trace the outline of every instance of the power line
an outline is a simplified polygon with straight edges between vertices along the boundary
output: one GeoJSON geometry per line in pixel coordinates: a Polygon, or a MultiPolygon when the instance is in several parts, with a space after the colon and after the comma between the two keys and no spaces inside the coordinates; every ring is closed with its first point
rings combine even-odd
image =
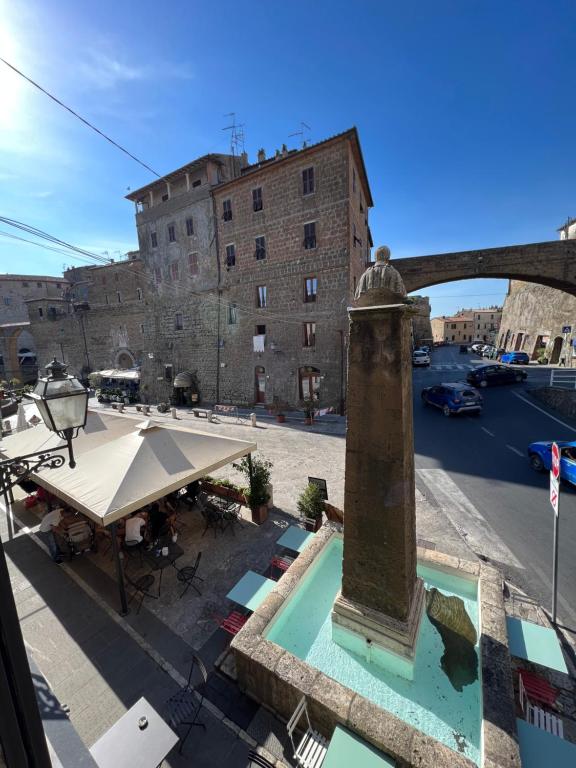
{"type": "Polygon", "coordinates": [[[107,135],[52,94],[36,82],[3,58],[0,56],[0,61],[11,69],[67,111],[114,146],[157,177],[162,178],[157,172],[107,135]]]}

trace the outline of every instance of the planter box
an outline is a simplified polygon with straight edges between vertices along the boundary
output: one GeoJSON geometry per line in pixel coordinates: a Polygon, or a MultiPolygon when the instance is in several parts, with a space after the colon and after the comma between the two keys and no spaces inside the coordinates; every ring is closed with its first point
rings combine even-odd
{"type": "Polygon", "coordinates": [[[252,521],[258,525],[262,524],[267,520],[268,516],[268,505],[262,505],[252,510],[252,521]]]}
{"type": "Polygon", "coordinates": [[[321,527],[323,522],[322,517],[321,517],[314,519],[314,524],[305,523],[306,530],[312,532],[316,533],[321,527]]]}
{"type": "Polygon", "coordinates": [[[229,499],[243,505],[248,505],[245,496],[237,490],[211,482],[202,480],[201,486],[202,484],[202,489],[209,493],[219,496],[219,497],[229,499]]]}

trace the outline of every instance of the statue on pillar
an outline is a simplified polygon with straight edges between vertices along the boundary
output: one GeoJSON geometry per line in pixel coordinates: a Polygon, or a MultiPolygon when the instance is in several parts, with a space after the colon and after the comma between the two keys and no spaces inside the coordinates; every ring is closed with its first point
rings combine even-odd
{"type": "Polygon", "coordinates": [[[397,270],[390,264],[390,249],[386,246],[381,246],[377,249],[374,264],[367,268],[359,280],[354,298],[354,305],[359,307],[385,305],[405,303],[406,291],[401,277],[397,270]]]}

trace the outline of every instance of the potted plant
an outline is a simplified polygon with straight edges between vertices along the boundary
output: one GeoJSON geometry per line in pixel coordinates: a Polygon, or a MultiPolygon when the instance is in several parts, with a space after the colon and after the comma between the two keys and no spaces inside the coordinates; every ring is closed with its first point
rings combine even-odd
{"type": "Polygon", "coordinates": [[[321,489],[315,484],[309,483],[302,492],[299,497],[297,503],[297,507],[302,517],[306,519],[306,529],[314,532],[318,531],[322,524],[322,517],[324,509],[324,501],[321,489]],[[309,524],[308,520],[312,521],[309,524]]]}
{"type": "Polygon", "coordinates": [[[285,412],[288,408],[287,404],[281,401],[277,398],[275,398],[269,409],[272,414],[274,414],[278,423],[285,423],[286,418],[285,416],[285,412]]]}
{"type": "Polygon", "coordinates": [[[318,401],[314,400],[307,399],[303,399],[298,404],[300,409],[304,411],[304,425],[311,425],[313,422],[313,416],[315,408],[319,407],[318,401]]]}
{"type": "Polygon", "coordinates": [[[252,521],[259,525],[265,522],[268,516],[268,503],[270,496],[268,488],[270,482],[272,463],[268,460],[252,457],[252,481],[250,481],[250,468],[248,458],[244,457],[239,464],[234,464],[233,467],[244,475],[248,482],[249,487],[246,493],[246,498],[252,513],[252,521]]]}

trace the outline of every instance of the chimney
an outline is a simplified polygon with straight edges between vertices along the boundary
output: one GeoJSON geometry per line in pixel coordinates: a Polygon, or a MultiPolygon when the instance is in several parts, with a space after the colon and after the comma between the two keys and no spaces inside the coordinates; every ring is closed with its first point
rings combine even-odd
{"type": "Polygon", "coordinates": [[[248,155],[245,151],[241,153],[240,158],[240,167],[243,168],[247,167],[249,163],[248,160],[248,155]]]}
{"type": "Polygon", "coordinates": [[[264,148],[260,148],[258,151],[257,156],[258,163],[263,163],[266,159],[266,154],[264,148]]]}

